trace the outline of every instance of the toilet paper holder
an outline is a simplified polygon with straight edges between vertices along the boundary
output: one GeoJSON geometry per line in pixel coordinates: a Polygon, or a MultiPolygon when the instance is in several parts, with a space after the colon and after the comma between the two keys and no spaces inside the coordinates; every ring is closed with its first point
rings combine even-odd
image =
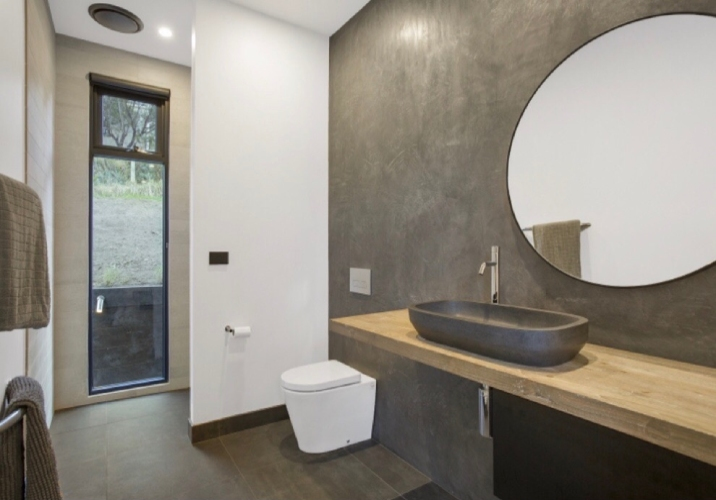
{"type": "Polygon", "coordinates": [[[251,326],[234,327],[228,324],[225,328],[225,332],[230,334],[234,337],[249,337],[251,334],[251,326]]]}

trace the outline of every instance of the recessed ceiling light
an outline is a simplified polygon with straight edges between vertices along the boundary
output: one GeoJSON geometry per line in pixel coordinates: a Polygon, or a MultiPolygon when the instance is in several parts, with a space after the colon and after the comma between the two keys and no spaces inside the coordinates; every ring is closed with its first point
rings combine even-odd
{"type": "Polygon", "coordinates": [[[120,7],[109,4],[98,3],[90,5],[88,9],[89,15],[97,22],[103,26],[114,31],[127,34],[133,34],[142,31],[144,25],[140,18],[131,12],[120,7]]]}
{"type": "Polygon", "coordinates": [[[160,27],[158,30],[159,35],[164,38],[169,38],[173,37],[173,33],[171,29],[167,27],[160,27]]]}

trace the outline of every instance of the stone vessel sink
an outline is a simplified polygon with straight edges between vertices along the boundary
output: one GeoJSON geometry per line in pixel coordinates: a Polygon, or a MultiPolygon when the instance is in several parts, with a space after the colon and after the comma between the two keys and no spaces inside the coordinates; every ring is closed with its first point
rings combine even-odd
{"type": "Polygon", "coordinates": [[[555,366],[573,359],[588,340],[588,319],[579,316],[557,312],[499,304],[445,300],[414,305],[409,308],[410,321],[421,336],[427,340],[501,360],[533,366],[555,366]]]}

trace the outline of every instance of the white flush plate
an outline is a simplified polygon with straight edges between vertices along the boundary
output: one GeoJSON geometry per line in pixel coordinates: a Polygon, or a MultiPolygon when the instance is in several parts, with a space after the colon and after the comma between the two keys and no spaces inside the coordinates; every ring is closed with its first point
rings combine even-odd
{"type": "Polygon", "coordinates": [[[371,295],[371,269],[350,268],[350,292],[366,295],[371,295]]]}

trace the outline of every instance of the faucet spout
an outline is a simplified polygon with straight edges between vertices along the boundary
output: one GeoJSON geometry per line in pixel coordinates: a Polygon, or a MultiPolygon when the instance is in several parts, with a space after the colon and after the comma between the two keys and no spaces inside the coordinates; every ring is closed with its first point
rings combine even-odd
{"type": "Polygon", "coordinates": [[[499,303],[499,246],[492,246],[491,251],[491,260],[482,263],[479,269],[479,275],[483,275],[487,266],[491,267],[491,303],[499,303]]]}
{"type": "Polygon", "coordinates": [[[487,261],[482,263],[478,271],[480,275],[483,275],[486,268],[487,267],[493,267],[497,266],[498,262],[494,261],[487,261]]]}

